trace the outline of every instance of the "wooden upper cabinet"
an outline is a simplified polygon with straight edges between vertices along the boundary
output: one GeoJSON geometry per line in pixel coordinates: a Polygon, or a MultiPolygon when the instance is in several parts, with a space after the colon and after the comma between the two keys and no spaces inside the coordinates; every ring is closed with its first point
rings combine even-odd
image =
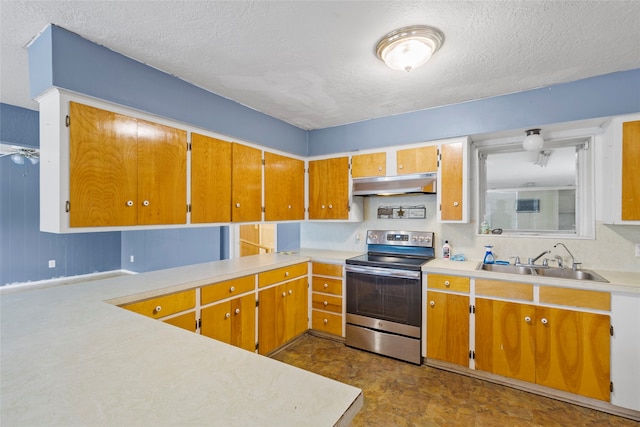
{"type": "Polygon", "coordinates": [[[376,153],[357,155],[352,156],[352,178],[379,176],[386,176],[386,153],[380,152],[381,153],[376,153]]]}
{"type": "Polygon", "coordinates": [[[400,150],[397,151],[397,174],[400,175],[429,172],[437,172],[437,146],[433,145],[433,146],[420,147],[400,150]]]}
{"type": "Polygon", "coordinates": [[[466,209],[463,198],[464,192],[463,186],[464,166],[464,148],[462,142],[441,145],[441,162],[440,169],[441,191],[439,192],[440,202],[440,221],[464,221],[463,209],[466,209]]]}
{"type": "Polygon", "coordinates": [[[70,227],[125,226],[155,224],[186,224],[186,131],[177,129],[76,103],[70,101],[70,227]]]}
{"type": "Polygon", "coordinates": [[[637,164],[640,157],[640,120],[626,122],[622,124],[622,193],[621,219],[624,221],[640,221],[640,172],[637,164]]]}
{"type": "Polygon", "coordinates": [[[286,220],[304,220],[304,161],[289,157],[267,152],[265,152],[265,220],[269,221],[286,220]]]}
{"type": "Polygon", "coordinates": [[[348,156],[328,159],[309,161],[309,219],[349,219],[349,161],[348,156]]]}
{"type": "Polygon", "coordinates": [[[262,151],[258,149],[240,144],[232,143],[232,221],[237,222],[262,221],[262,151]]]}
{"type": "Polygon", "coordinates": [[[186,224],[186,166],[187,136],[186,131],[138,119],[138,224],[144,225],[159,224],[186,224]]]}
{"type": "Polygon", "coordinates": [[[191,157],[191,223],[231,222],[231,143],[226,141],[198,134],[192,132],[191,137],[192,152],[191,157]]]}

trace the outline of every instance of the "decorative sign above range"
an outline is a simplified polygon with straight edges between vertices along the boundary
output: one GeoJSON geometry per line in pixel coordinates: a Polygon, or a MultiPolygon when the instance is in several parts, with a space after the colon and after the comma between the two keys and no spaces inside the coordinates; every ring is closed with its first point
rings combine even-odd
{"type": "Polygon", "coordinates": [[[380,206],[377,211],[377,215],[378,219],[422,219],[426,218],[426,209],[424,205],[419,206],[380,206]]]}

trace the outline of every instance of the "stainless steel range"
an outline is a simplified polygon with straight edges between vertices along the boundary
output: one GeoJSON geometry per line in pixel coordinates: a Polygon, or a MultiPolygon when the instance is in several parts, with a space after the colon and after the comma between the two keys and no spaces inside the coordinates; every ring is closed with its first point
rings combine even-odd
{"type": "Polygon", "coordinates": [[[352,258],[346,260],[346,296],[347,300],[346,319],[346,345],[418,364],[422,362],[421,354],[422,298],[422,266],[434,257],[433,232],[384,230],[368,230],[367,235],[367,254],[352,258]]]}

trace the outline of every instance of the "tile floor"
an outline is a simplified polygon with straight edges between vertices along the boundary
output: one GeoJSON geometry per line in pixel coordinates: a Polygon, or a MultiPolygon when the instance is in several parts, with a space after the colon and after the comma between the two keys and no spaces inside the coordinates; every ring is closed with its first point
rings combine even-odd
{"type": "Polygon", "coordinates": [[[353,421],[352,426],[382,427],[403,426],[497,426],[501,427],[524,426],[640,426],[637,422],[480,380],[424,366],[418,366],[347,347],[341,343],[309,335],[305,335],[288,347],[277,354],[272,358],[363,389],[364,405],[353,421]]]}

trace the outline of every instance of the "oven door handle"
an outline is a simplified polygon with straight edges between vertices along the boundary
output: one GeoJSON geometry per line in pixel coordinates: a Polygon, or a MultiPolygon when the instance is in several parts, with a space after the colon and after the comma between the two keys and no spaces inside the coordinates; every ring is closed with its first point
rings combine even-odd
{"type": "Polygon", "coordinates": [[[419,279],[421,276],[421,271],[415,271],[407,270],[388,268],[383,268],[366,266],[362,266],[346,265],[345,269],[347,273],[356,273],[380,276],[393,277],[407,278],[414,279],[419,279]]]}

